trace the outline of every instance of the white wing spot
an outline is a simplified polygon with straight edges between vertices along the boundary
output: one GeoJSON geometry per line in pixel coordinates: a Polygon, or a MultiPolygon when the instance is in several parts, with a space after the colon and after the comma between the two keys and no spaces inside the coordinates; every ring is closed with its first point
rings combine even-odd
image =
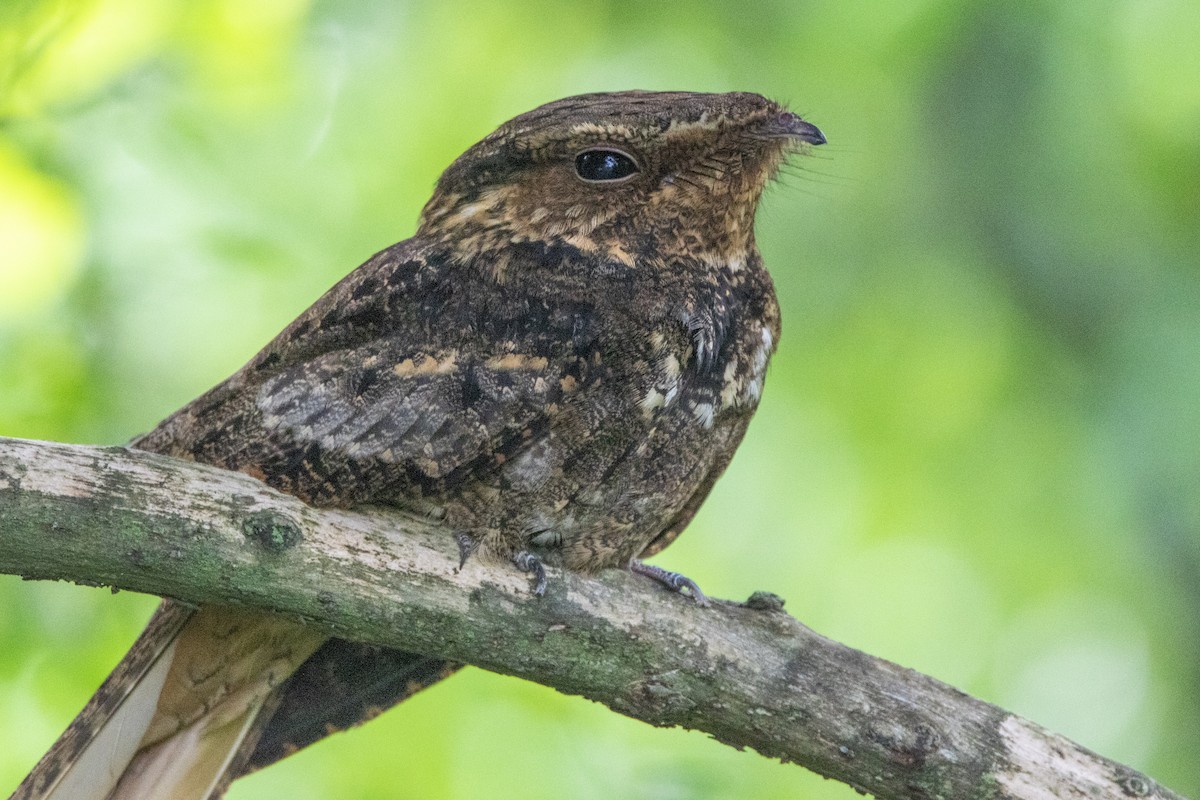
{"type": "Polygon", "coordinates": [[[652,415],[654,411],[664,406],[666,399],[665,395],[659,392],[657,388],[651,388],[645,395],[640,404],[645,416],[648,417],[652,415]]]}

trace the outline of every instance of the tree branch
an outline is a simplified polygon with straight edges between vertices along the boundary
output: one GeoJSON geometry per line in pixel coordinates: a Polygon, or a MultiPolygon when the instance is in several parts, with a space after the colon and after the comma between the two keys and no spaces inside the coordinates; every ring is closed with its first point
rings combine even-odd
{"type": "Polygon", "coordinates": [[[528,578],[508,565],[475,559],[459,572],[453,539],[436,524],[392,512],[356,513],[315,509],[241,474],[135,451],[0,439],[0,571],[35,579],[61,579],[174,597],[192,603],[240,604],[302,618],[341,637],[445,657],[581,695],[649,724],[702,730],[729,745],[798,764],[882,798],[1180,798],[1142,774],[1092,753],[1062,737],[918,673],[825,639],[789,617],[771,595],[757,595],[744,605],[720,601],[705,609],[617,569],[594,579],[553,569],[545,598],[532,597],[528,578]]]}

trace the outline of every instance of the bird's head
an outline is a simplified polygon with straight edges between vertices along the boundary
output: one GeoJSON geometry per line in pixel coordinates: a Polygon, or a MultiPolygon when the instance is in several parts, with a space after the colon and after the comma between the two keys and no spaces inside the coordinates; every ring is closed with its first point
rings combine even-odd
{"type": "Polygon", "coordinates": [[[579,95],[552,102],[510,120],[467,151],[445,171],[422,215],[419,234],[449,243],[463,260],[525,242],[565,245],[612,263],[632,267],[673,255],[716,261],[745,258],[754,247],[753,218],[763,189],[788,155],[825,142],[821,131],[777,103],[753,93],[627,92],[579,95]]]}

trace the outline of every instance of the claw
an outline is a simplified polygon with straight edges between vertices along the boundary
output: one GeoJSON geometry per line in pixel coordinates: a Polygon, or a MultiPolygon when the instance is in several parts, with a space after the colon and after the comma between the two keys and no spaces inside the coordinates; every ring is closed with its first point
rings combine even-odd
{"type": "Polygon", "coordinates": [[[459,569],[461,570],[465,565],[468,559],[478,548],[478,542],[471,537],[467,532],[455,532],[454,537],[459,549],[460,560],[459,569]]]}
{"type": "Polygon", "coordinates": [[[685,594],[691,597],[698,605],[706,607],[710,605],[710,601],[694,581],[679,573],[666,570],[656,565],[647,564],[640,561],[633,561],[630,565],[630,571],[650,578],[681,594],[685,594]]]}
{"type": "Polygon", "coordinates": [[[512,558],[514,564],[523,572],[530,572],[534,574],[535,582],[533,593],[539,597],[544,595],[547,585],[547,579],[544,565],[538,557],[527,551],[522,550],[516,553],[512,558]]]}

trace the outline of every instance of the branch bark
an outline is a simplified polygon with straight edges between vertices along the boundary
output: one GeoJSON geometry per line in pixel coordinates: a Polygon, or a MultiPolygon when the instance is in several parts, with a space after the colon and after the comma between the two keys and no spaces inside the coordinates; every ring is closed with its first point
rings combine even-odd
{"type": "Polygon", "coordinates": [[[436,524],[392,512],[357,513],[314,509],[245,475],[125,449],[0,439],[0,571],[34,579],[59,579],[168,596],[192,603],[238,604],[297,617],[341,637],[439,656],[527,679],[591,699],[651,725],[701,729],[726,744],[795,763],[881,798],[1180,798],[1146,776],[936,680],[826,639],[789,617],[771,595],[757,595],[745,604],[719,601],[705,609],[619,570],[594,578],[553,570],[545,598],[532,597],[528,578],[508,565],[475,559],[460,571],[453,539],[436,524]]]}

